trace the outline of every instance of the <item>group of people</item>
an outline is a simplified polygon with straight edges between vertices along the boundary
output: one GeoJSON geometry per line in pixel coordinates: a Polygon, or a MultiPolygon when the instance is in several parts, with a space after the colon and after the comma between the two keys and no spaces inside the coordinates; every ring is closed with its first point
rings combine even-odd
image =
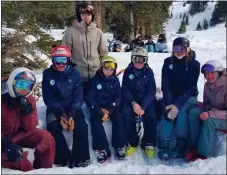
{"type": "Polygon", "coordinates": [[[166,53],[170,52],[169,51],[168,45],[167,44],[167,40],[165,34],[160,34],[156,43],[155,44],[154,40],[152,36],[149,36],[146,44],[144,44],[144,41],[143,41],[141,36],[139,36],[134,40],[127,46],[126,47],[125,51],[128,52],[132,51],[135,47],[142,47],[146,49],[148,53],[149,52],[166,53]]]}
{"type": "Polygon", "coordinates": [[[2,94],[2,112],[1,116],[2,122],[2,167],[24,171],[28,171],[34,168],[51,168],[53,163],[59,166],[78,167],[86,167],[91,163],[89,149],[88,128],[82,108],[82,103],[86,103],[90,110],[90,119],[92,139],[92,147],[96,154],[98,163],[106,162],[111,155],[110,146],[102,123],[112,120],[112,145],[115,149],[115,155],[118,160],[124,160],[126,156],[134,155],[139,145],[150,159],[155,156],[156,144],[158,148],[158,157],[163,160],[167,160],[171,158],[185,158],[191,161],[199,159],[204,159],[210,156],[214,135],[217,129],[226,130],[227,101],[226,96],[226,71],[218,61],[211,60],[204,64],[200,71],[200,64],[196,59],[195,52],[191,49],[189,40],[183,37],[179,37],[174,40],[172,47],[173,51],[170,57],[165,59],[162,69],[162,89],[157,90],[153,72],[148,63],[148,52],[143,47],[135,47],[131,53],[131,60],[124,72],[122,87],[116,74],[118,64],[115,58],[108,55],[108,51],[103,34],[94,24],[94,9],[89,3],[81,3],[77,8],[77,23],[68,29],[63,38],[61,45],[52,49],[51,56],[52,66],[43,71],[42,89],[44,102],[47,107],[46,116],[47,130],[37,128],[38,122],[36,103],[33,94],[37,81],[33,72],[26,68],[17,68],[11,72],[7,81],[8,92],[2,94]],[[204,86],[204,97],[202,106],[197,100],[198,93],[197,82],[201,71],[207,81],[204,86]],[[73,133],[73,141],[72,152],[68,147],[66,140],[62,132],[64,130],[73,133]],[[23,151],[22,147],[35,148],[33,166],[28,159],[28,153],[23,151]],[[176,144],[172,150],[169,145],[174,136],[177,140],[176,144]],[[156,112],[159,106],[162,112],[156,112]],[[157,116],[161,115],[160,123],[157,116]]]}

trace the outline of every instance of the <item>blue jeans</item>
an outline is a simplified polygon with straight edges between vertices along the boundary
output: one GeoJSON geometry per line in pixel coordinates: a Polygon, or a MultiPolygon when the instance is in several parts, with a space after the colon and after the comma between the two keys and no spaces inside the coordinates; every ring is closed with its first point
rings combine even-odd
{"type": "Polygon", "coordinates": [[[179,138],[188,138],[188,115],[190,110],[196,106],[197,102],[197,98],[195,97],[191,97],[182,107],[179,111],[179,112],[175,120],[173,121],[171,121],[167,120],[165,116],[163,116],[161,122],[160,121],[159,138],[161,140],[172,140],[173,138],[174,126],[176,130],[176,137],[179,138]]]}

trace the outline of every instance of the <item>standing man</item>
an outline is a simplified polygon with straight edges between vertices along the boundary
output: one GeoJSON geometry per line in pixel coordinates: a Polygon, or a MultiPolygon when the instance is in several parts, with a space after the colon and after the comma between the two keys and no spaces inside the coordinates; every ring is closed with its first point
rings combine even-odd
{"type": "Polygon", "coordinates": [[[86,94],[89,81],[94,76],[96,72],[100,67],[101,63],[100,62],[102,56],[108,55],[108,49],[106,43],[105,37],[101,30],[97,28],[94,22],[94,9],[92,5],[87,2],[79,3],[76,10],[77,23],[68,29],[63,37],[61,45],[67,46],[71,50],[72,54],[72,61],[75,65],[81,76],[84,90],[84,94],[86,94]]]}

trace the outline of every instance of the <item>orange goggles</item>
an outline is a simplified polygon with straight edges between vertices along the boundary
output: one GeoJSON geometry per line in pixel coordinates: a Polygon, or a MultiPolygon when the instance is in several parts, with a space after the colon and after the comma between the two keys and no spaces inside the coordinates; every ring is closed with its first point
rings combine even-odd
{"type": "Polygon", "coordinates": [[[109,62],[104,62],[103,64],[103,68],[108,69],[109,68],[113,69],[117,69],[117,64],[115,62],[107,61],[109,62]]]}

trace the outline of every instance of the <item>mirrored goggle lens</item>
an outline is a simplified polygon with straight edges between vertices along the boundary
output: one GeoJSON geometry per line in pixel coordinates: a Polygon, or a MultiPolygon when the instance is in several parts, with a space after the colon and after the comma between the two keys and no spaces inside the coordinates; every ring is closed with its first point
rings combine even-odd
{"type": "Polygon", "coordinates": [[[147,58],[148,57],[140,56],[132,56],[132,62],[137,63],[145,63],[147,58]]]}
{"type": "Polygon", "coordinates": [[[107,68],[116,69],[117,67],[117,66],[115,62],[104,62],[103,65],[104,68],[109,69],[107,68]]]}
{"type": "Polygon", "coordinates": [[[22,90],[31,91],[33,87],[34,83],[33,81],[28,80],[18,79],[15,85],[15,88],[19,90],[22,90]]]}
{"type": "Polygon", "coordinates": [[[185,53],[186,51],[186,49],[184,47],[180,46],[174,46],[173,49],[174,54],[175,53],[180,53],[178,52],[185,53]]]}
{"type": "Polygon", "coordinates": [[[54,57],[53,60],[54,58],[54,63],[57,64],[67,64],[68,62],[68,58],[66,57],[54,57]]]}
{"type": "Polygon", "coordinates": [[[214,72],[215,71],[215,67],[214,66],[209,64],[204,64],[206,65],[202,66],[201,70],[201,74],[202,72],[203,74],[206,73],[214,72]]]}

